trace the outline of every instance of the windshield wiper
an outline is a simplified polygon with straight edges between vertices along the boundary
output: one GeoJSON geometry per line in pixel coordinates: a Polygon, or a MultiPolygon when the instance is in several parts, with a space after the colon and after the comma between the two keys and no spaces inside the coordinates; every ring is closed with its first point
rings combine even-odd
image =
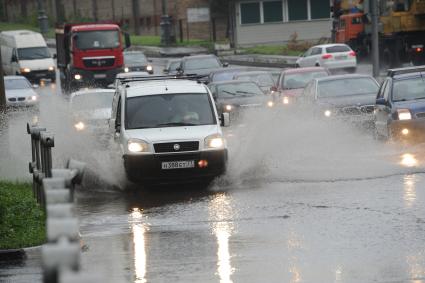
{"type": "Polygon", "coordinates": [[[199,124],[190,123],[180,122],[170,122],[168,123],[162,123],[155,126],[157,127],[166,126],[170,127],[175,126],[194,126],[199,124]]]}
{"type": "Polygon", "coordinates": [[[237,94],[235,93],[223,90],[222,92],[225,93],[235,96],[237,94]]]}

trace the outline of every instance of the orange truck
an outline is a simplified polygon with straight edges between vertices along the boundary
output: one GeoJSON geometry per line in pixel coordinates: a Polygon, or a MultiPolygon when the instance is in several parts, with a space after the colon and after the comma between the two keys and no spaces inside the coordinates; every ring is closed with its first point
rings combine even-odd
{"type": "MultiPolygon", "coordinates": [[[[379,46],[381,61],[385,65],[389,67],[396,67],[406,63],[411,63],[415,65],[420,65],[425,64],[425,0],[380,0],[378,8],[379,38],[379,46]]],[[[371,48],[371,29],[370,0],[333,0],[333,33],[335,42],[340,43],[346,43],[355,50],[360,57],[366,57],[370,54],[371,48]]]]}

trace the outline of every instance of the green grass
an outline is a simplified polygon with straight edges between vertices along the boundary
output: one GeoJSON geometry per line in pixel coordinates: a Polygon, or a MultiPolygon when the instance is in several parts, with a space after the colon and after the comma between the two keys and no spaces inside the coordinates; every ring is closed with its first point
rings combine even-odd
{"type": "Polygon", "coordinates": [[[13,249],[34,246],[44,243],[45,239],[45,215],[43,211],[33,198],[32,187],[30,183],[20,183],[16,182],[0,181],[0,249],[13,249]]]}
{"type": "MultiPolygon", "coordinates": [[[[161,46],[161,43],[160,36],[145,36],[131,35],[131,41],[132,45],[153,46],[161,46]]],[[[202,46],[208,48],[213,45],[213,43],[209,41],[196,39],[191,39],[189,40],[185,40],[181,43],[178,39],[177,42],[172,46],[202,46]]]]}
{"type": "MultiPolygon", "coordinates": [[[[36,32],[40,32],[40,28],[37,26],[32,25],[30,24],[20,23],[4,22],[0,22],[0,31],[18,30],[22,29],[31,30],[36,32]]],[[[55,36],[55,32],[53,27],[50,27],[47,36],[49,38],[54,38],[55,36]]]]}

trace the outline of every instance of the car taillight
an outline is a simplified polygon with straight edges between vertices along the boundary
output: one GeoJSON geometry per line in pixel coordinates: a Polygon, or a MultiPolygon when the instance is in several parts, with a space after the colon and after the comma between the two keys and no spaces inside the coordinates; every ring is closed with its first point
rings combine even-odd
{"type": "Polygon", "coordinates": [[[332,58],[332,55],[330,54],[324,54],[323,56],[322,54],[322,59],[328,59],[332,58]]]}
{"type": "Polygon", "coordinates": [[[356,55],[357,54],[353,51],[350,51],[349,54],[349,56],[351,56],[355,57],[356,55]]]}
{"type": "Polygon", "coordinates": [[[416,53],[417,52],[419,53],[423,51],[423,48],[419,47],[417,47],[416,49],[416,53]]]}

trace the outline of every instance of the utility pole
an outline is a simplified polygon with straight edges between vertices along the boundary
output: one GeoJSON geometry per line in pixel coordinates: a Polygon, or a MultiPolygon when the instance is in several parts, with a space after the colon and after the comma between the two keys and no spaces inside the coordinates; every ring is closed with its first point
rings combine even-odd
{"type": "MultiPolygon", "coordinates": [[[[0,112],[2,112],[6,107],[6,98],[5,93],[4,80],[4,76],[3,71],[4,70],[0,69],[0,112]]],[[[0,66],[2,66],[2,62],[1,53],[0,51],[0,66]]]]}
{"type": "Polygon", "coordinates": [[[45,12],[43,5],[43,0],[37,0],[38,12],[38,19],[40,30],[40,32],[44,35],[46,35],[47,34],[49,29],[48,22],[48,18],[45,12]]]}
{"type": "Polygon", "coordinates": [[[168,15],[168,0],[162,0],[162,13],[160,25],[161,45],[165,46],[169,46],[171,43],[171,23],[170,18],[168,15]]]}
{"type": "Polygon", "coordinates": [[[134,31],[136,35],[140,35],[140,15],[139,0],[132,0],[133,15],[134,25],[134,31]]]}
{"type": "Polygon", "coordinates": [[[372,57],[373,71],[373,75],[376,79],[378,77],[380,72],[379,67],[379,44],[378,23],[378,18],[377,1],[375,0],[371,0],[370,2],[371,8],[370,6],[372,25],[372,57]]]}
{"type": "Polygon", "coordinates": [[[55,4],[56,18],[56,24],[60,26],[63,25],[64,21],[64,12],[61,0],[55,0],[55,4]]]}

